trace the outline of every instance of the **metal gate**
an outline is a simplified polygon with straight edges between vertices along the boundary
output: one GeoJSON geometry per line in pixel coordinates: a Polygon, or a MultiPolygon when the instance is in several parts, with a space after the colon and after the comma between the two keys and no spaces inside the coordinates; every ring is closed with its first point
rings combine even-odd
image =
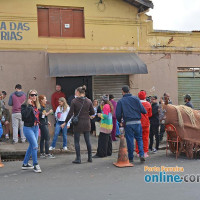
{"type": "Polygon", "coordinates": [[[183,72],[178,72],[178,101],[179,105],[183,105],[185,104],[184,100],[184,96],[187,94],[190,94],[192,99],[191,100],[192,104],[193,104],[195,109],[200,110],[200,75],[199,71],[187,72],[181,71],[183,72]]]}
{"type": "Polygon", "coordinates": [[[122,99],[122,90],[121,90],[123,85],[129,85],[129,75],[113,75],[109,76],[94,76],[93,79],[93,97],[96,99],[100,100],[103,94],[110,94],[114,95],[116,101],[118,101],[121,97],[122,99]]]}

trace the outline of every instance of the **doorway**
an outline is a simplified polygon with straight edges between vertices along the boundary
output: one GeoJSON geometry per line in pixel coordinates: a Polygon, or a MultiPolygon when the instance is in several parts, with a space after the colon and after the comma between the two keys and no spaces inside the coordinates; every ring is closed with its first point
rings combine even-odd
{"type": "Polygon", "coordinates": [[[76,88],[77,88],[81,86],[86,85],[87,88],[86,93],[86,97],[92,100],[93,96],[92,95],[92,76],[79,76],[77,77],[57,77],[56,80],[56,84],[57,84],[61,85],[62,89],[62,92],[64,92],[66,96],[67,102],[69,98],[69,97],[73,96],[76,88]]]}

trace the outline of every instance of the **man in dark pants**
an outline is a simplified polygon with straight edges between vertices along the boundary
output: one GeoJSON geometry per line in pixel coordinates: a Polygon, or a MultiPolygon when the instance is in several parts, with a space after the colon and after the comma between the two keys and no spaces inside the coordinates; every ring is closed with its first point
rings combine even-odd
{"type": "Polygon", "coordinates": [[[158,110],[159,106],[157,102],[157,96],[152,96],[151,100],[152,106],[152,117],[150,117],[150,140],[149,149],[155,153],[156,153],[159,148],[159,133],[158,135],[159,131],[159,115],[158,110]],[[152,148],[153,146],[153,139],[154,141],[153,137],[155,136],[156,140],[156,148],[152,148]]]}
{"type": "Polygon", "coordinates": [[[120,124],[123,117],[125,128],[125,135],[127,143],[129,162],[133,162],[134,155],[133,157],[134,148],[134,138],[137,140],[138,144],[140,159],[141,161],[145,161],[144,156],[143,145],[142,134],[141,117],[141,113],[146,114],[147,112],[140,101],[139,98],[129,93],[129,86],[123,86],[122,88],[122,92],[123,98],[118,101],[116,111],[116,117],[120,124]]]}

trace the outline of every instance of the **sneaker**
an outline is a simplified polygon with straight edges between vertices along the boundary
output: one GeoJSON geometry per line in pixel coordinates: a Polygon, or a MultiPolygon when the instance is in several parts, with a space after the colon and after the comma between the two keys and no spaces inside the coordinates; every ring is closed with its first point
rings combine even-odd
{"type": "Polygon", "coordinates": [[[34,167],[30,164],[29,163],[25,165],[24,163],[22,166],[22,170],[24,170],[33,169],[34,167]]]}
{"type": "Polygon", "coordinates": [[[140,157],[139,154],[136,154],[138,158],[140,157]]]}
{"type": "Polygon", "coordinates": [[[151,151],[154,153],[157,153],[157,150],[155,148],[151,151]]]}
{"type": "Polygon", "coordinates": [[[79,159],[80,160],[76,159],[73,161],[72,162],[72,163],[77,164],[81,164],[81,160],[79,159]]]}
{"type": "Polygon", "coordinates": [[[49,149],[50,151],[55,149],[55,147],[50,146],[49,149]]]}
{"type": "Polygon", "coordinates": [[[46,158],[54,159],[56,157],[52,154],[46,154],[46,156],[45,154],[46,158]]]}
{"type": "Polygon", "coordinates": [[[33,169],[35,171],[33,172],[40,173],[42,172],[40,167],[37,163],[37,165],[35,165],[33,169]]]}
{"type": "Polygon", "coordinates": [[[144,154],[144,158],[148,158],[149,156],[147,152],[145,153],[144,154]]]}
{"type": "Polygon", "coordinates": [[[96,153],[93,157],[92,155],[92,158],[100,158],[96,153]]]}
{"type": "Polygon", "coordinates": [[[133,163],[133,159],[129,159],[129,162],[132,163],[133,163]]]}
{"type": "Polygon", "coordinates": [[[41,153],[40,156],[40,158],[45,158],[45,156],[46,158],[45,153],[41,153]]]}
{"type": "Polygon", "coordinates": [[[5,139],[9,139],[9,134],[6,134],[5,137],[5,139]]]}
{"type": "Polygon", "coordinates": [[[66,151],[69,149],[67,147],[63,147],[63,150],[66,151]]]}
{"type": "Polygon", "coordinates": [[[145,160],[144,156],[141,156],[140,159],[141,162],[144,162],[145,160]]]}

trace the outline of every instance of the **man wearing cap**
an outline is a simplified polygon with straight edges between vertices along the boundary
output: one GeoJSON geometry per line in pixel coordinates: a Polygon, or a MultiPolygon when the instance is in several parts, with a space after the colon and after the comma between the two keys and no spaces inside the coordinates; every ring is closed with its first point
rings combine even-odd
{"type": "MultiPolygon", "coordinates": [[[[143,144],[144,156],[145,158],[148,157],[149,141],[149,130],[150,124],[149,117],[153,116],[152,115],[152,108],[150,103],[146,101],[146,91],[142,90],[138,93],[138,96],[142,104],[146,110],[147,112],[147,114],[142,114],[141,116],[143,117],[141,118],[142,132],[143,144]]],[[[138,146],[136,141],[136,152],[139,157],[139,151],[138,146]]]]}
{"type": "Polygon", "coordinates": [[[117,120],[118,120],[120,124],[123,117],[123,121],[125,128],[125,135],[127,143],[129,161],[133,163],[134,142],[134,138],[135,138],[138,144],[140,160],[145,162],[144,156],[143,145],[142,136],[141,115],[142,114],[146,114],[147,112],[142,104],[139,99],[139,98],[129,93],[129,86],[126,85],[122,87],[122,93],[123,97],[118,101],[116,110],[116,114],[117,120]]]}

